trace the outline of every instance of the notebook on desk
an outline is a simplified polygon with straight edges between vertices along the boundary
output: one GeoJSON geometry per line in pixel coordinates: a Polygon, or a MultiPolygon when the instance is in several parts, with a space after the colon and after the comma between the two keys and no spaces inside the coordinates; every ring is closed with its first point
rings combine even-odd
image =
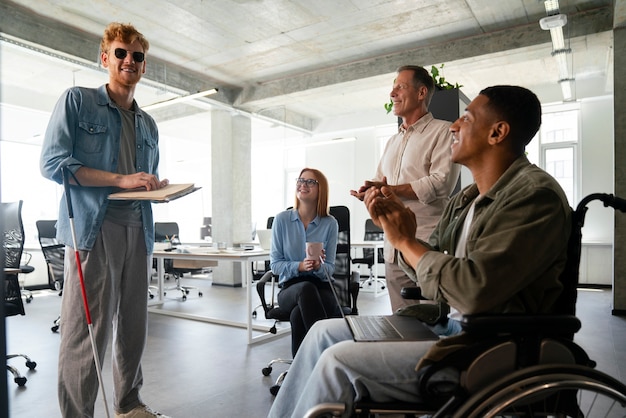
{"type": "Polygon", "coordinates": [[[344,315],[341,304],[335,289],[332,283],[333,279],[331,278],[322,261],[322,267],[328,280],[335,300],[340,309],[341,315],[346,322],[353,336],[354,341],[359,342],[390,341],[417,341],[438,340],[439,336],[429,329],[424,323],[413,317],[394,315],[372,315],[368,316],[344,315]]]}

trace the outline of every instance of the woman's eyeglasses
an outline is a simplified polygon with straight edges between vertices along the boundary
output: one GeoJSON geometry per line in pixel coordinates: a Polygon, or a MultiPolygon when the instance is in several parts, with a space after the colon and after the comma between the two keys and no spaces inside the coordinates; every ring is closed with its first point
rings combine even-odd
{"type": "MultiPolygon", "coordinates": [[[[126,50],[121,48],[117,48],[114,50],[114,54],[118,59],[123,60],[127,55],[129,51],[126,50]]],[[[142,52],[135,51],[137,52],[132,52],[132,57],[135,62],[143,62],[145,58],[145,54],[142,52]]]]}
{"type": "Polygon", "coordinates": [[[319,184],[318,180],[312,179],[297,178],[296,181],[298,186],[305,185],[309,188],[319,184]]]}

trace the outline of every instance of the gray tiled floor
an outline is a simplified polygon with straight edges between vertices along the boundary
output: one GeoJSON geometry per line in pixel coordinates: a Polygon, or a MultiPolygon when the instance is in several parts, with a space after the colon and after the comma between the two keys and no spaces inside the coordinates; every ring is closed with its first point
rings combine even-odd
{"type": "MultiPolygon", "coordinates": [[[[268,390],[273,383],[273,378],[261,376],[261,369],[269,359],[280,356],[287,357],[290,352],[290,336],[283,336],[271,341],[247,346],[245,330],[166,316],[150,314],[148,342],[144,359],[144,386],[142,394],[147,404],[175,417],[265,417],[273,399],[268,390]]],[[[27,316],[6,318],[8,352],[22,351],[31,356],[38,364],[35,372],[26,373],[28,380],[26,387],[21,389],[9,381],[9,397],[11,417],[28,418],[59,417],[56,396],[56,365],[59,335],[49,331],[53,320],[59,312],[60,299],[54,292],[36,291],[34,302],[26,305],[27,316]]],[[[607,291],[593,292],[582,290],[579,294],[578,312],[583,322],[583,328],[576,338],[598,363],[598,368],[622,380],[626,381],[626,318],[611,316],[611,293],[607,291]]],[[[171,300],[166,303],[166,308],[193,312],[225,314],[235,320],[245,320],[245,290],[213,286],[206,280],[193,280],[193,284],[203,287],[203,298],[192,292],[186,302],[171,300]]],[[[360,293],[359,306],[362,314],[390,312],[387,296],[374,298],[372,293],[360,293]]],[[[111,388],[108,356],[103,371],[106,385],[111,388]]],[[[98,417],[105,417],[102,401],[97,400],[98,417]]],[[[26,368],[22,360],[10,360],[23,372],[26,368]]],[[[276,376],[283,368],[278,365],[272,375],[276,376]]],[[[111,400],[110,388],[106,395],[111,400]]]]}

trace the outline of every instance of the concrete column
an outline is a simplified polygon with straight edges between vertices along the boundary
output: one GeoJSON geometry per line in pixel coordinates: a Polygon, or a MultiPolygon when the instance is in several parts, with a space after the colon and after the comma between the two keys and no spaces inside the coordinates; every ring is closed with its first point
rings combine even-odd
{"type": "MultiPolygon", "coordinates": [[[[249,117],[223,110],[213,110],[212,115],[211,131],[212,163],[211,171],[212,179],[212,234],[214,243],[224,242],[231,248],[234,243],[251,242],[251,121],[249,117]]],[[[220,262],[218,267],[213,270],[213,283],[231,286],[242,286],[241,268],[240,263],[220,262]]]]}
{"type": "MultiPolygon", "coordinates": [[[[614,62],[613,66],[614,76],[614,156],[614,168],[615,172],[614,179],[615,183],[614,188],[616,195],[626,199],[626,114],[624,110],[626,106],[626,55],[620,52],[626,50],[626,27],[614,28],[614,41],[613,50],[614,62]]],[[[616,211],[615,216],[613,292],[613,314],[626,315],[626,214],[616,211]]]]}

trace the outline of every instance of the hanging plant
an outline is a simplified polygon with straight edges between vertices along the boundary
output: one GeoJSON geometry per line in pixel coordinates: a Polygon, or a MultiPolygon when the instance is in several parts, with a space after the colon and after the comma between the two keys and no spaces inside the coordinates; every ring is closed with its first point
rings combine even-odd
{"type": "Polygon", "coordinates": [[[436,89],[442,90],[457,89],[464,86],[455,83],[454,85],[447,81],[443,75],[444,64],[442,63],[438,69],[435,65],[431,67],[431,75],[433,78],[435,85],[436,89]]]}
{"type": "MultiPolygon", "coordinates": [[[[443,75],[443,69],[444,65],[443,63],[438,67],[432,65],[430,73],[434,81],[435,87],[437,90],[441,90],[458,89],[464,86],[455,83],[454,85],[447,81],[443,75]]],[[[391,98],[390,98],[389,102],[385,103],[384,107],[388,115],[393,109],[393,102],[391,98]]],[[[395,85],[395,78],[394,83],[395,85]]]]}

